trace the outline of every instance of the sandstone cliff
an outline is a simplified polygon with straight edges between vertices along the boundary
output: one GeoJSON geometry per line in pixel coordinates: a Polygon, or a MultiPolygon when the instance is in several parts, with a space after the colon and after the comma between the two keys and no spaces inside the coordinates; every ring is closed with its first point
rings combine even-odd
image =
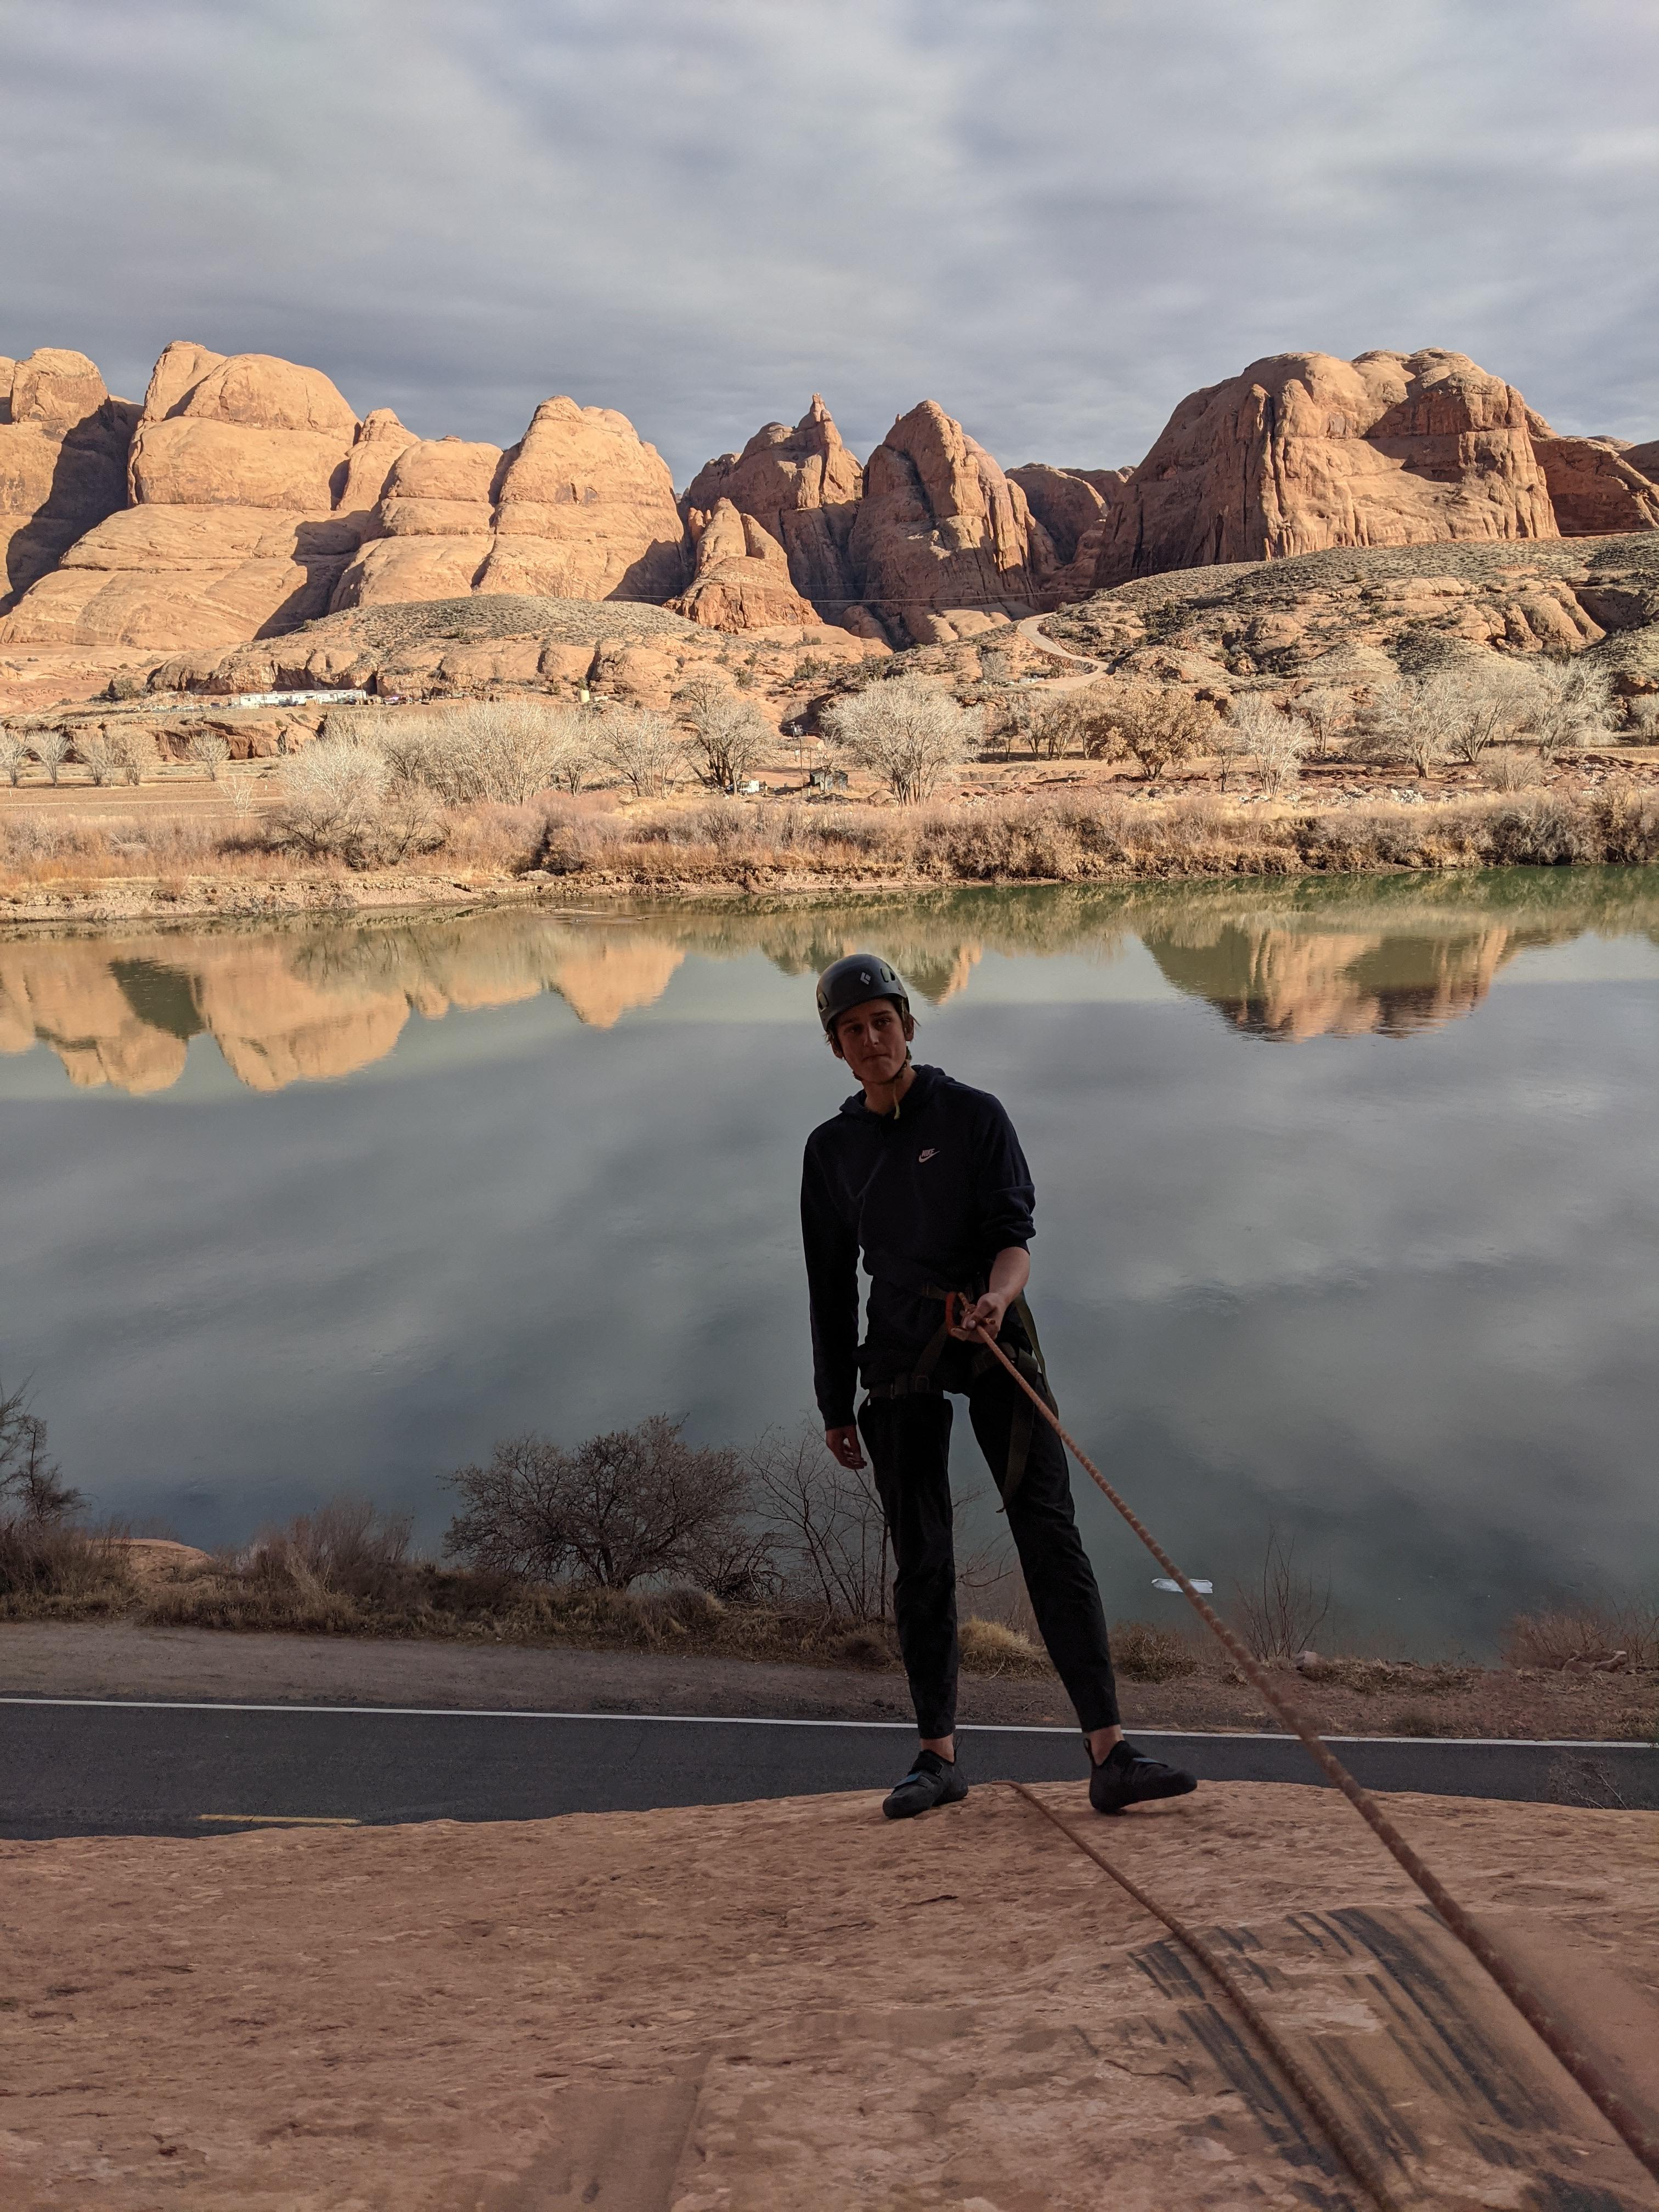
{"type": "Polygon", "coordinates": [[[898,642],[945,642],[986,627],[999,617],[1031,613],[1056,567],[1048,536],[1032,519],[1024,495],[985,450],[935,404],[927,400],[898,419],[866,465],[865,489],[849,537],[849,560],[865,604],[898,642]]]}
{"type": "Polygon", "coordinates": [[[670,610],[712,628],[732,632],[750,631],[781,624],[811,624],[816,618],[815,608],[794,589],[785,549],[753,516],[740,513],[729,498],[720,498],[697,538],[695,575],[687,592],[666,603],[670,610]]]}
{"type": "Polygon", "coordinates": [[[723,499],[753,520],[785,550],[791,581],[823,618],[838,623],[857,597],[848,562],[848,542],[864,486],[864,471],[842,440],[821,397],[815,393],[806,412],[793,429],[776,422],[763,426],[738,454],[727,453],[710,461],[694,478],[684,501],[689,527],[696,537],[723,499]]]}
{"type": "Polygon", "coordinates": [[[140,410],[132,403],[111,398],[96,368],[83,354],[43,348],[20,362],[0,356],[0,610],[58,565],[74,542],[125,502],[128,453],[140,410]]]}

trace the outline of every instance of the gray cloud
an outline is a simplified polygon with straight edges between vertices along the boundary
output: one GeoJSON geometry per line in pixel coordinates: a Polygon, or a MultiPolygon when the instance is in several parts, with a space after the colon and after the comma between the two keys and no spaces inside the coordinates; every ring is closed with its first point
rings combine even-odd
{"type": "Polygon", "coordinates": [[[1274,349],[1450,344],[1510,378],[1562,428],[1659,433],[1650,226],[1659,198],[1659,14],[1637,0],[1401,0],[1386,13],[1315,0],[1166,0],[1156,9],[1113,0],[243,0],[0,1],[3,349],[79,345],[131,393],[168,337],[283,353],[324,367],[360,409],[390,403],[419,429],[511,439],[550,391],[622,407],[664,451],[678,478],[821,387],[854,445],[873,444],[901,407],[934,395],[1002,457],[1103,465],[1139,458],[1179,396],[1274,349]]]}

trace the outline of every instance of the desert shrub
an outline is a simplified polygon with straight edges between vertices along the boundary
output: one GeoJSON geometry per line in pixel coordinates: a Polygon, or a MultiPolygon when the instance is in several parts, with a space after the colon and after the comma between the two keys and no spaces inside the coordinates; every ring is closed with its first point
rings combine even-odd
{"type": "Polygon", "coordinates": [[[30,732],[27,741],[29,750],[47,773],[50,781],[55,787],[58,784],[60,772],[70,750],[70,738],[62,729],[46,729],[30,732]]]}
{"type": "Polygon", "coordinates": [[[3,775],[9,785],[15,787],[19,784],[23,767],[31,756],[29,745],[20,734],[8,727],[0,726],[0,775],[3,775]]]}
{"type": "Polygon", "coordinates": [[[729,791],[754,771],[775,741],[775,734],[759,707],[711,677],[696,677],[673,696],[688,733],[687,747],[701,780],[713,788],[729,791]]]}
{"type": "Polygon", "coordinates": [[[452,703],[428,714],[398,715],[368,709],[331,714],[325,725],[325,741],[361,744],[382,755],[392,781],[426,789],[449,804],[524,804],[537,793],[556,786],[575,792],[592,766],[594,715],[592,710],[537,702],[483,701],[452,703]]]}
{"type": "Polygon", "coordinates": [[[1216,720],[1212,706],[1171,684],[1124,684],[1119,690],[1115,710],[1123,747],[1139,762],[1145,779],[1152,781],[1203,749],[1216,720]]]}
{"type": "Polygon", "coordinates": [[[1603,672],[1577,659],[1568,661],[1539,660],[1528,667],[1524,706],[1524,726],[1536,741],[1540,757],[1548,760],[1609,733],[1613,717],[1610,680],[1603,672]]]}
{"type": "Polygon", "coordinates": [[[321,1589],[365,1601],[381,1601],[403,1589],[408,1579],[408,1551],[413,1516],[406,1514],[383,1514],[367,1501],[332,1500],[258,1538],[241,1564],[256,1577],[276,1582],[285,1576],[296,1584],[313,1580],[321,1589]]]}
{"type": "Polygon", "coordinates": [[[1127,1680],[1156,1683],[1191,1674],[1197,1670],[1198,1662],[1186,1639],[1178,1632],[1137,1620],[1114,1623],[1109,1635],[1115,1671],[1127,1680]]]}
{"type": "Polygon", "coordinates": [[[123,773],[124,763],[115,744],[104,732],[83,732],[77,734],[75,742],[75,752],[79,762],[89,770],[94,785],[102,787],[115,783],[123,773]]]}
{"type": "Polygon", "coordinates": [[[676,781],[684,762],[684,749],[666,718],[648,709],[612,705],[597,718],[592,756],[597,767],[614,781],[629,787],[637,797],[659,796],[676,781]]]}
{"type": "Polygon", "coordinates": [[[1659,1608],[1627,1603],[1519,1614],[1510,1624],[1501,1655],[1510,1667],[1559,1670],[1577,1664],[1592,1668],[1622,1656],[1629,1669],[1659,1669],[1659,1608]]]}
{"type": "Polygon", "coordinates": [[[1483,780],[1489,789],[1500,793],[1510,793],[1536,786],[1540,780],[1540,770],[1534,756],[1527,755],[1509,745],[1498,745],[1483,757],[1483,780]]]}
{"type": "Polygon", "coordinates": [[[963,708],[943,687],[915,677],[903,677],[872,684],[836,703],[823,716],[824,731],[833,748],[843,757],[883,779],[901,804],[926,800],[946,773],[967,757],[980,726],[977,711],[963,708]]]}
{"type": "Polygon", "coordinates": [[[1294,788],[1299,781],[1302,763],[1312,744],[1311,728],[1304,718],[1283,711],[1257,694],[1242,694],[1232,700],[1228,718],[1242,750],[1255,761],[1262,792],[1277,796],[1294,788]]]}
{"type": "MultiPolygon", "coordinates": [[[[595,1436],[568,1451],[541,1435],[527,1434],[497,1443],[488,1466],[469,1465],[446,1479],[465,1501],[445,1537],[446,1553],[484,1569],[549,1581],[569,1578],[610,1589],[626,1589],[637,1582],[679,1575],[709,1588],[742,1571],[750,1494],[746,1469],[735,1450],[692,1447],[683,1437],[684,1424],[657,1414],[634,1428],[595,1436]]],[[[758,1565],[765,1542],[746,1539],[758,1565]]]]}
{"type": "Polygon", "coordinates": [[[1460,672],[1443,671],[1430,675],[1403,678],[1381,692],[1368,711],[1356,750],[1380,761],[1409,763],[1419,776],[1426,776],[1453,756],[1454,750],[1467,730],[1478,694],[1469,678],[1460,672]]]}
{"type": "Polygon", "coordinates": [[[960,1624],[959,1638],[963,1666],[966,1671],[982,1675],[1031,1677],[1053,1672],[1046,1655],[1021,1631],[1000,1621],[970,1616],[960,1624]]]}
{"type": "Polygon", "coordinates": [[[288,765],[272,823],[276,838],[315,856],[338,858],[354,868],[382,865],[434,847],[442,841],[433,793],[422,783],[395,773],[384,753],[361,743],[325,739],[307,748],[288,765]]]}
{"type": "Polygon", "coordinates": [[[1330,686],[1316,686],[1301,694],[1293,702],[1293,710],[1308,726],[1309,750],[1315,759],[1325,760],[1353,725],[1354,705],[1349,692],[1330,686]]]}
{"type": "Polygon", "coordinates": [[[120,1603],[131,1590],[125,1552],[118,1537],[66,1522],[32,1520],[22,1515],[0,1515],[0,1614],[21,1615],[41,1611],[100,1609],[120,1603]]]}
{"type": "Polygon", "coordinates": [[[191,758],[206,769],[210,780],[217,781],[230,757],[231,750],[228,741],[220,733],[210,730],[194,732],[189,741],[189,751],[191,758]]]}
{"type": "Polygon", "coordinates": [[[1250,1583],[1235,1583],[1235,1622],[1249,1649],[1258,1660],[1293,1659],[1312,1644],[1316,1635],[1329,1614],[1332,1597],[1328,1583],[1321,1584],[1297,1565],[1294,1540],[1284,1542],[1276,1530],[1270,1530],[1259,1572],[1250,1583]]]}

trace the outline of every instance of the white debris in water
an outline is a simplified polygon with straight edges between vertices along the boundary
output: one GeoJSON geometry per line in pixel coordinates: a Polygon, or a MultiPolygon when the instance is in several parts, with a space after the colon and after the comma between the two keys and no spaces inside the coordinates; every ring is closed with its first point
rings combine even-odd
{"type": "MultiPolygon", "coordinates": [[[[1182,1584],[1175,1580],[1164,1577],[1154,1577],[1152,1586],[1161,1591],[1182,1595],[1182,1584]]],[[[1209,1595],[1213,1593],[1213,1581],[1194,1578],[1190,1578],[1192,1588],[1200,1594],[1209,1595]]]]}

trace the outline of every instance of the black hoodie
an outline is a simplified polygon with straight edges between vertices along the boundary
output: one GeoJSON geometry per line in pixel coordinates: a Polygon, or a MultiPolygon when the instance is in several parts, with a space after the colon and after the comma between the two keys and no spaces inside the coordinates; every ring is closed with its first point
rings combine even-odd
{"type": "Polygon", "coordinates": [[[927,1287],[981,1291],[998,1251],[1028,1245],[1034,1232],[1034,1185],[1017,1137],[1001,1103],[931,1066],[919,1066],[896,1116],[873,1114],[860,1091],[844,1102],[838,1115],[813,1131],[805,1146],[801,1205],[811,1306],[816,1396],[826,1428],[851,1424],[858,1375],[867,1383],[886,1381],[908,1369],[945,1318],[939,1300],[922,1295],[927,1287]],[[866,1343],[860,1346],[857,1267],[860,1258],[872,1279],[866,1343]]]}

